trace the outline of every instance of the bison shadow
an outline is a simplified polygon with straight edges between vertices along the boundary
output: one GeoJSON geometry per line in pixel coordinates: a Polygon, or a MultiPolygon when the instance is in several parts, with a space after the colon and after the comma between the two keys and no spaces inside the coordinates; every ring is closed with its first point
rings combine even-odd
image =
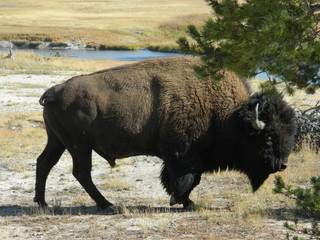
{"type": "MultiPolygon", "coordinates": [[[[8,205],[0,206],[0,217],[16,216],[20,216],[55,215],[72,215],[76,216],[81,215],[107,215],[122,214],[131,213],[140,214],[151,213],[155,214],[159,213],[180,213],[191,212],[194,210],[183,209],[185,208],[163,207],[154,207],[141,205],[135,206],[117,206],[118,212],[112,214],[103,211],[99,211],[96,206],[88,206],[66,207],[56,206],[44,208],[41,208],[37,206],[30,206],[8,205]]],[[[267,211],[269,214],[269,218],[274,219],[280,221],[286,221],[294,219],[292,209],[282,208],[278,208],[276,209],[268,209],[267,211]]],[[[215,211],[221,211],[223,208],[206,208],[206,210],[215,211]]]]}
{"type": "Polygon", "coordinates": [[[25,215],[29,216],[34,215],[34,216],[39,215],[44,215],[42,214],[49,215],[109,215],[131,213],[143,214],[146,213],[180,213],[194,211],[183,208],[163,207],[153,207],[141,205],[137,206],[116,206],[117,212],[110,213],[106,211],[102,211],[98,210],[96,206],[87,206],[67,207],[55,206],[51,207],[41,208],[37,206],[30,206],[8,205],[0,206],[0,217],[11,216],[21,216],[25,215]]]}

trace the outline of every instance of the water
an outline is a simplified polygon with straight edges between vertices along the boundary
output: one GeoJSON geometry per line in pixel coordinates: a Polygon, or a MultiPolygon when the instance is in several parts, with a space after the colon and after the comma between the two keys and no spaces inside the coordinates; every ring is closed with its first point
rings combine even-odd
{"type": "MultiPolygon", "coordinates": [[[[166,57],[181,56],[184,54],[177,53],[173,53],[157,52],[144,49],[134,51],[124,50],[89,50],[81,49],[77,50],[73,49],[51,50],[45,49],[20,49],[20,51],[24,51],[33,52],[36,54],[43,56],[54,56],[58,51],[61,57],[66,57],[86,59],[106,59],[120,61],[138,61],[153,58],[166,57]]],[[[264,79],[264,80],[268,79],[266,73],[262,73],[255,76],[255,79],[264,79]]]]}
{"type": "Polygon", "coordinates": [[[85,49],[77,50],[70,49],[58,50],[36,49],[27,49],[21,51],[26,51],[33,52],[36,54],[43,56],[55,56],[58,51],[61,57],[66,57],[86,59],[105,59],[121,61],[138,61],[146,59],[154,58],[165,57],[181,56],[183,54],[176,53],[172,53],[156,52],[145,49],[135,51],[119,50],[115,51],[111,50],[102,50],[104,51],[96,50],[98,51],[92,50],[83,50],[85,49]]]}

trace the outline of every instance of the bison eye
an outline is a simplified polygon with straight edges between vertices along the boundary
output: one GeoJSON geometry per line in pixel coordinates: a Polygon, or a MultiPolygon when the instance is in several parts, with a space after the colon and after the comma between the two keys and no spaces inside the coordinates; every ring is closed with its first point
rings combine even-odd
{"type": "Polygon", "coordinates": [[[271,147],[273,144],[272,139],[269,135],[269,137],[267,137],[266,142],[267,146],[271,147]]]}
{"type": "Polygon", "coordinates": [[[272,147],[273,144],[272,141],[267,141],[266,144],[270,147],[272,147]]]}

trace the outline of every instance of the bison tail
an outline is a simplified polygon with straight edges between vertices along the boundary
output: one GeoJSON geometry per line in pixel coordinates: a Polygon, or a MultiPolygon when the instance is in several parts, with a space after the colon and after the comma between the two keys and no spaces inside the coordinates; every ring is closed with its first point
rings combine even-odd
{"type": "Polygon", "coordinates": [[[52,103],[56,102],[56,99],[54,94],[50,93],[50,91],[46,91],[41,97],[39,100],[40,105],[45,106],[46,106],[52,103]]]}

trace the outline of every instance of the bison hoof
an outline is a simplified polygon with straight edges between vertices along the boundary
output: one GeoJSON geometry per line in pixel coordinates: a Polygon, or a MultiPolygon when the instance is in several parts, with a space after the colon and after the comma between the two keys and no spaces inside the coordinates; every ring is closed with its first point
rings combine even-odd
{"type": "Polygon", "coordinates": [[[119,208],[115,206],[110,206],[108,207],[103,210],[102,211],[103,214],[108,215],[112,215],[119,214],[120,212],[119,208]]]}
{"type": "Polygon", "coordinates": [[[172,206],[178,203],[175,198],[174,195],[171,195],[170,200],[170,206],[172,206]]]}
{"type": "Polygon", "coordinates": [[[184,209],[192,211],[196,209],[196,205],[195,204],[192,200],[188,199],[187,200],[183,202],[183,207],[184,209]]]}
{"type": "Polygon", "coordinates": [[[44,201],[38,200],[38,198],[36,197],[32,200],[37,203],[38,203],[39,207],[40,207],[44,208],[48,206],[48,204],[44,201]]]}
{"type": "Polygon", "coordinates": [[[176,204],[180,204],[179,203],[183,204],[183,208],[189,210],[195,210],[196,206],[192,200],[188,199],[185,200],[181,202],[176,200],[176,199],[173,194],[170,199],[170,206],[172,206],[176,204]]]}
{"type": "Polygon", "coordinates": [[[104,199],[105,200],[98,203],[97,201],[97,205],[96,205],[98,209],[98,210],[103,211],[111,207],[113,207],[113,204],[108,201],[104,199]]]}

